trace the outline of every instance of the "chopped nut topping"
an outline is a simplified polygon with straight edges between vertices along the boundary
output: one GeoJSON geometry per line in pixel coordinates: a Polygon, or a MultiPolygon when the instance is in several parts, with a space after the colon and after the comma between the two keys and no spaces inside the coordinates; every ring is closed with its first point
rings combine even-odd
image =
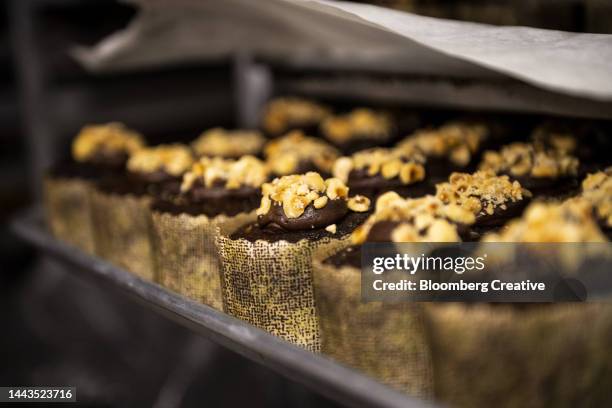
{"type": "Polygon", "coordinates": [[[369,198],[366,197],[361,195],[357,195],[348,199],[348,208],[353,211],[358,212],[365,212],[369,210],[370,206],[370,202],[369,198]]]}
{"type": "Polygon", "coordinates": [[[145,146],[144,140],[140,134],[132,130],[128,129],[124,124],[113,122],[102,125],[88,125],[83,127],[73,142],[72,147],[72,155],[75,160],[81,162],[87,162],[100,152],[105,153],[126,153],[128,156],[141,149],[145,146]]]}
{"type": "Polygon", "coordinates": [[[328,204],[330,200],[347,200],[348,194],[348,187],[338,179],[332,178],[325,180],[316,172],[310,172],[303,175],[293,175],[280,177],[275,179],[271,182],[262,184],[262,198],[260,207],[257,211],[257,215],[264,215],[269,211],[274,202],[278,205],[282,205],[285,215],[289,218],[296,218],[302,215],[308,205],[312,203],[315,209],[322,209],[328,204]]]}
{"type": "Polygon", "coordinates": [[[323,196],[314,200],[313,204],[316,209],[318,209],[322,208],[326,205],[328,201],[328,197],[327,196],[323,196]]]}
{"type": "Polygon", "coordinates": [[[488,135],[488,131],[487,127],[481,124],[469,124],[465,123],[451,122],[437,129],[425,130],[420,130],[409,136],[396,147],[401,150],[417,148],[423,152],[425,156],[439,158],[446,157],[453,163],[459,166],[465,166],[470,163],[472,158],[488,135]]]}
{"type": "Polygon", "coordinates": [[[514,143],[503,147],[499,152],[493,151],[487,151],[484,153],[483,160],[480,165],[480,170],[491,170],[498,174],[503,173],[516,177],[530,176],[537,178],[554,178],[577,174],[579,164],[578,159],[559,150],[538,150],[534,145],[522,143],[514,143]]]}
{"type": "Polygon", "coordinates": [[[265,142],[265,139],[260,132],[252,130],[234,130],[230,131],[222,128],[213,128],[202,133],[191,145],[197,156],[217,156],[222,157],[237,158],[244,155],[255,155],[260,152],[265,142]]]}
{"type": "Polygon", "coordinates": [[[188,170],[192,165],[194,161],[191,151],[187,146],[180,144],[171,144],[169,145],[160,145],[139,150],[132,155],[128,161],[127,167],[131,172],[142,173],[153,173],[157,171],[163,171],[173,176],[180,176],[188,170]]]}
{"type": "Polygon", "coordinates": [[[191,170],[184,174],[181,189],[182,192],[188,191],[193,187],[196,180],[201,180],[203,184],[207,189],[219,183],[224,183],[226,189],[237,189],[244,186],[248,186],[256,188],[260,187],[268,178],[268,172],[267,168],[263,162],[253,156],[246,155],[237,160],[225,159],[218,157],[213,158],[203,157],[191,167],[191,170]]]}
{"type": "Polygon", "coordinates": [[[322,122],[321,129],[324,136],[329,140],[336,144],[343,144],[355,138],[366,139],[370,139],[383,141],[389,138],[391,134],[393,125],[390,117],[388,114],[376,112],[372,110],[364,108],[360,108],[354,110],[347,114],[334,116],[329,117],[322,122]]]}
{"type": "Polygon", "coordinates": [[[306,136],[300,131],[293,131],[278,139],[269,142],[264,149],[264,153],[269,164],[273,172],[279,175],[288,175],[296,172],[301,162],[308,161],[312,163],[319,171],[330,173],[334,162],[340,154],[337,150],[323,141],[316,138],[306,136]]]}
{"type": "Polygon", "coordinates": [[[406,151],[402,151],[394,149],[374,148],[358,152],[349,157],[341,157],[334,163],[333,170],[333,175],[347,183],[351,171],[355,169],[360,170],[365,169],[370,177],[380,174],[386,179],[392,179],[398,177],[403,184],[411,184],[425,179],[425,170],[423,166],[425,160],[424,156],[415,150],[410,154],[406,151]]]}
{"type": "Polygon", "coordinates": [[[595,210],[597,217],[605,223],[608,227],[612,227],[612,167],[608,167],[605,171],[601,171],[593,174],[589,174],[582,182],[582,197],[591,203],[595,210]]]}
{"type": "Polygon", "coordinates": [[[288,98],[278,98],[271,101],[267,106],[264,113],[263,126],[266,131],[273,134],[281,134],[285,132],[295,125],[302,126],[317,125],[326,117],[330,114],[329,109],[312,101],[304,99],[292,97],[288,98]]]}
{"type": "Polygon", "coordinates": [[[334,178],[329,178],[325,180],[326,190],[326,195],[332,200],[339,198],[346,198],[348,195],[348,188],[340,179],[334,178]]]}
{"type": "Polygon", "coordinates": [[[439,242],[460,241],[455,223],[459,223],[469,225],[475,222],[474,214],[456,205],[447,205],[437,198],[430,195],[415,199],[404,199],[394,192],[387,192],[377,199],[375,211],[362,226],[358,227],[352,234],[351,239],[354,244],[360,244],[364,243],[372,227],[379,222],[385,221],[400,222],[399,226],[392,231],[391,238],[393,242],[439,242]]]}
{"type": "Polygon", "coordinates": [[[335,234],[337,230],[337,228],[336,224],[331,224],[325,228],[326,231],[332,233],[330,234],[335,234]]]}
{"type": "Polygon", "coordinates": [[[452,173],[449,178],[449,182],[441,183],[436,185],[436,196],[443,202],[447,204],[455,204],[466,210],[471,212],[476,215],[492,215],[497,206],[503,209],[508,202],[513,202],[520,201],[531,194],[527,190],[523,189],[518,181],[510,181],[509,176],[495,176],[494,172],[486,171],[479,171],[472,174],[464,173],[452,173]]]}
{"type": "Polygon", "coordinates": [[[531,204],[520,219],[511,221],[500,233],[491,233],[483,237],[483,241],[490,242],[603,242],[608,241],[600,230],[593,216],[592,208],[589,202],[582,198],[574,198],[561,203],[547,203],[539,202],[531,204]]]}

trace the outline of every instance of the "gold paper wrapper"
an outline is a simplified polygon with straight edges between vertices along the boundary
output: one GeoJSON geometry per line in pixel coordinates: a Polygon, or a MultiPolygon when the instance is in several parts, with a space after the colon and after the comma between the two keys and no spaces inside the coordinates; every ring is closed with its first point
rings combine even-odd
{"type": "Polygon", "coordinates": [[[221,311],[223,310],[218,252],[215,243],[215,233],[217,226],[224,224],[241,226],[246,220],[252,219],[253,214],[242,214],[232,217],[222,215],[212,218],[203,215],[195,216],[183,213],[178,215],[164,212],[152,211],[152,231],[153,253],[157,274],[162,285],[193,300],[203,303],[221,311]]]}
{"type": "Polygon", "coordinates": [[[344,245],[343,240],[335,238],[328,238],[316,241],[302,240],[296,243],[290,243],[285,241],[273,242],[262,241],[250,242],[244,239],[233,240],[228,237],[238,226],[223,225],[217,230],[216,239],[222,266],[222,285],[224,306],[227,313],[313,352],[320,352],[319,330],[314,298],[312,276],[312,254],[315,249],[334,251],[334,249],[344,245]]]}
{"type": "Polygon", "coordinates": [[[321,352],[346,365],[362,371],[383,383],[414,396],[431,398],[433,390],[433,377],[432,362],[426,336],[423,306],[416,303],[403,303],[361,302],[361,270],[348,266],[339,267],[321,262],[329,255],[316,253],[313,262],[313,272],[317,310],[319,317],[321,336],[321,352]]]}
{"type": "Polygon", "coordinates": [[[152,259],[150,232],[150,207],[151,197],[147,196],[120,195],[106,193],[96,190],[92,194],[92,215],[94,235],[97,254],[115,265],[125,269],[147,280],[156,281],[155,271],[152,259]]]}
{"type": "Polygon", "coordinates": [[[428,304],[426,310],[434,361],[435,393],[441,401],[457,407],[486,407],[497,406],[512,407],[543,406],[558,407],[607,405],[612,387],[612,351],[609,346],[612,335],[612,306],[605,303],[586,303],[578,304],[565,303],[533,305],[498,305],[428,304]]]}
{"type": "Polygon", "coordinates": [[[90,193],[93,188],[90,181],[73,178],[59,178],[47,177],[44,181],[44,199],[48,224],[53,235],[59,239],[73,245],[90,254],[94,254],[94,242],[92,226],[90,203],[90,193]]]}

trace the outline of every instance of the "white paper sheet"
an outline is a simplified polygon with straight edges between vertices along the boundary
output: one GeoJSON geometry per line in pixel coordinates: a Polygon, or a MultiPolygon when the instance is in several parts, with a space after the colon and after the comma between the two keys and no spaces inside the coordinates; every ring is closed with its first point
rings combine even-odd
{"type": "Polygon", "coordinates": [[[111,36],[92,48],[79,48],[73,53],[83,65],[94,71],[106,71],[217,58],[244,51],[297,60],[333,61],[336,65],[359,66],[366,68],[382,68],[386,71],[438,75],[462,78],[488,78],[506,75],[548,90],[604,101],[612,101],[612,35],[580,34],[521,27],[501,27],[425,17],[374,6],[348,2],[316,0],[131,0],[143,7],[140,15],[128,28],[111,36]]]}

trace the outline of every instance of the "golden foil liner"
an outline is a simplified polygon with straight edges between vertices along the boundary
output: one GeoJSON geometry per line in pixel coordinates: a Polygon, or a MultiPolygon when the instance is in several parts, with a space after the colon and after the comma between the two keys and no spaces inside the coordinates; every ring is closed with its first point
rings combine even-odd
{"type": "Polygon", "coordinates": [[[538,406],[603,406],[609,404],[612,385],[612,351],[609,346],[612,335],[612,305],[604,303],[513,305],[461,304],[457,303],[441,304],[427,304],[426,312],[434,362],[435,393],[439,400],[452,406],[465,407],[483,407],[498,406],[515,407],[538,406]]]}
{"type": "Polygon", "coordinates": [[[152,211],[152,232],[153,254],[156,269],[160,283],[164,286],[193,300],[203,303],[221,311],[223,310],[218,252],[215,243],[215,232],[218,225],[226,224],[238,226],[244,224],[245,220],[252,219],[253,214],[244,213],[231,217],[222,214],[211,219],[205,215],[174,214],[166,212],[152,211]]]}
{"type": "Polygon", "coordinates": [[[93,188],[91,181],[75,178],[62,178],[46,177],[44,181],[44,200],[48,225],[53,235],[59,239],[77,247],[90,254],[94,254],[94,242],[92,226],[90,203],[90,193],[93,188]]]}
{"type": "Polygon", "coordinates": [[[316,302],[320,325],[321,351],[341,363],[361,371],[383,383],[414,396],[431,398],[433,390],[433,375],[431,355],[427,342],[424,320],[424,311],[422,305],[417,303],[391,303],[375,302],[361,303],[361,270],[348,266],[339,267],[321,262],[330,255],[316,253],[313,262],[313,272],[316,302]]]}
{"type": "Polygon", "coordinates": [[[150,234],[150,196],[140,196],[115,194],[94,190],[92,194],[92,215],[95,244],[97,254],[115,265],[125,269],[147,280],[157,281],[152,256],[150,234]]]}
{"type": "MultiPolygon", "coordinates": [[[[217,229],[216,240],[222,267],[222,285],[224,308],[227,313],[297,345],[314,352],[320,351],[319,330],[315,306],[312,276],[312,254],[315,249],[333,250],[344,245],[343,240],[331,237],[315,241],[302,240],[296,243],[290,243],[285,241],[269,242],[261,240],[250,242],[244,239],[229,239],[230,234],[236,230],[237,226],[222,225],[217,229]]],[[[256,219],[253,215],[251,222],[256,219]]]]}

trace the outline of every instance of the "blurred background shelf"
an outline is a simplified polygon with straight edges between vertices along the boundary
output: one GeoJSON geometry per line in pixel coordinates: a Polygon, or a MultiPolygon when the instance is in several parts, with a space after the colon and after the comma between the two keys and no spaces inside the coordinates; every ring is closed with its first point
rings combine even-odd
{"type": "Polygon", "coordinates": [[[95,280],[107,287],[120,290],[146,307],[178,323],[224,347],[267,367],[345,406],[360,407],[396,407],[413,408],[431,406],[422,401],[393,390],[353,370],[340,365],[322,356],[311,353],[230,316],[203,305],[193,302],[158,285],[141,279],[100,259],[82,252],[53,238],[45,228],[42,207],[33,207],[22,213],[13,220],[12,229],[20,238],[49,255],[60,260],[70,271],[95,280]]]}

